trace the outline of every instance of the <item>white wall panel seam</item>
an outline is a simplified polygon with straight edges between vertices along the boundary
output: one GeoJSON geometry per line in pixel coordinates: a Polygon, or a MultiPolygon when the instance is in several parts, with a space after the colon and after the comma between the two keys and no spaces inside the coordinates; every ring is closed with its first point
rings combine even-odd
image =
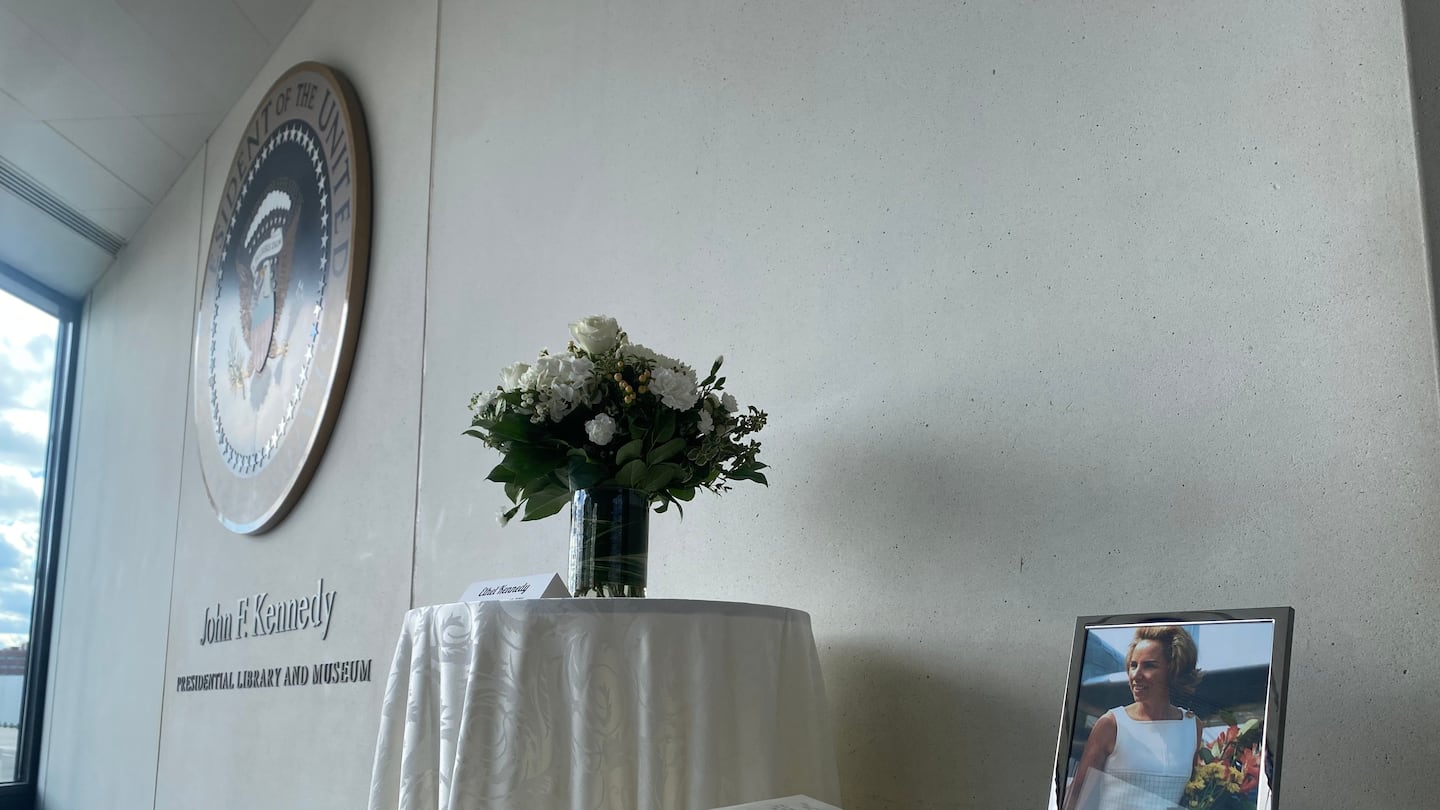
{"type": "Polygon", "coordinates": [[[420,506],[423,464],[424,406],[427,375],[426,350],[430,312],[429,274],[430,266],[432,227],[430,213],[433,204],[435,153],[438,110],[438,78],[440,63],[440,44],[444,2],[440,0],[436,4],[436,21],[434,60],[432,68],[430,147],[428,161],[425,226],[426,232],[422,285],[424,301],[420,340],[420,383],[417,405],[415,472],[415,497],[413,506],[410,590],[408,603],[411,608],[415,607],[416,576],[421,515],[420,506]]]}
{"type": "MultiPolygon", "coordinates": [[[[1405,99],[1411,123],[1408,152],[1414,156],[1413,188],[1418,201],[1419,222],[1422,262],[1422,284],[1430,317],[1427,324],[1428,335],[1427,348],[1430,354],[1430,367],[1433,374],[1430,389],[1435,410],[1440,413],[1440,323],[1436,323],[1440,315],[1436,308],[1436,267],[1437,255],[1430,231],[1432,216],[1440,216],[1440,207],[1427,197],[1425,185],[1426,158],[1421,143],[1421,111],[1416,95],[1421,92],[1416,80],[1417,63],[1410,20],[1405,19],[1403,45],[1407,67],[1405,81],[1406,90],[1405,99]]],[[[1402,12],[1402,18],[1409,16],[1402,12]]]]}
{"type": "MultiPolygon", "coordinates": [[[[177,467],[181,472],[181,479],[174,494],[175,514],[172,548],[172,567],[168,585],[170,596],[167,606],[167,625],[164,661],[169,662],[170,630],[174,615],[174,577],[180,542],[181,501],[183,490],[183,475],[188,444],[187,435],[192,425],[191,412],[193,405],[190,399],[193,383],[194,363],[187,362],[185,407],[182,420],[180,450],[177,467]]],[[[191,278],[196,279],[201,271],[201,262],[206,260],[203,251],[206,233],[204,210],[206,179],[204,168],[208,165],[208,148],[211,141],[207,138],[199,154],[200,178],[199,198],[202,210],[196,221],[195,256],[191,264],[191,278]]],[[[163,740],[165,707],[168,694],[168,680],[162,676],[160,687],[162,693],[155,742],[155,773],[152,791],[152,810],[158,804],[161,755],[163,740]]],[[[192,326],[191,343],[193,352],[194,324],[204,286],[196,282],[192,295],[191,322],[192,326]]]]}

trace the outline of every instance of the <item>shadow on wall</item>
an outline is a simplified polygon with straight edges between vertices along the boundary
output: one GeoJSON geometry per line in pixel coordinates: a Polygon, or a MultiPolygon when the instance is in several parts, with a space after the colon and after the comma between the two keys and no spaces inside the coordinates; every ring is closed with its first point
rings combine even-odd
{"type": "MultiPolygon", "coordinates": [[[[901,648],[839,642],[829,646],[826,656],[833,664],[826,673],[828,697],[834,717],[843,799],[845,810],[945,810],[976,807],[997,809],[1043,807],[1047,786],[1045,770],[1023,784],[1002,784],[996,776],[1015,772],[1012,763],[1004,761],[1019,737],[1033,742],[1036,723],[1053,726],[1052,700],[1025,706],[1013,701],[1016,692],[982,672],[937,668],[933,661],[907,657],[901,648]]],[[[1044,739],[1053,744],[1053,733],[1044,739]]]]}
{"type": "Polygon", "coordinates": [[[1189,445],[1198,439],[1152,427],[1139,439],[1132,419],[1123,411],[1058,422],[1048,410],[1036,408],[1033,416],[1017,417],[1002,427],[947,424],[939,419],[933,428],[904,425],[886,432],[882,417],[861,414],[833,433],[816,435],[807,449],[823,474],[793,481],[776,474],[776,496],[791,513],[805,516],[804,529],[825,542],[837,570],[834,587],[871,594],[865,612],[887,622],[898,612],[914,617],[937,605],[997,612],[1032,607],[1036,613],[1012,615],[1011,621],[1072,621],[1078,615],[1165,603],[1160,587],[1136,587],[1114,598],[1089,585],[1119,571],[1140,571],[1162,546],[1176,566],[1203,565],[1214,554],[1250,552],[1257,525],[1303,522],[1303,499],[1290,492],[1236,507],[1234,494],[1268,487],[1264,457],[1219,465],[1197,465],[1189,445]],[[903,581],[905,588],[874,589],[875,581],[903,581]]]}
{"type": "Polygon", "coordinates": [[[1423,224],[1427,248],[1427,258],[1433,303],[1440,288],[1440,271],[1436,268],[1440,260],[1440,193],[1440,47],[1440,4],[1430,0],[1404,0],[1404,13],[1417,151],[1424,218],[1423,224]]]}

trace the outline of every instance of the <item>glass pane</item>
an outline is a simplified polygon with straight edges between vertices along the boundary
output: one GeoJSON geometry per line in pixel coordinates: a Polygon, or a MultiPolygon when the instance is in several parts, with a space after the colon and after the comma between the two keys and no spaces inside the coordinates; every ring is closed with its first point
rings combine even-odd
{"type": "Polygon", "coordinates": [[[0,782],[16,780],[16,755],[30,637],[37,554],[42,527],[41,510],[45,480],[47,443],[50,435],[50,410],[55,371],[55,357],[59,323],[55,318],[0,290],[0,782]]]}

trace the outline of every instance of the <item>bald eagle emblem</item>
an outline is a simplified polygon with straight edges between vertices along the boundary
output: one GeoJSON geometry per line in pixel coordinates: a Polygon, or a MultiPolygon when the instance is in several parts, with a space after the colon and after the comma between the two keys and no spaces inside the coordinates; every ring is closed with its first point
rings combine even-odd
{"type": "Polygon", "coordinates": [[[275,338],[275,329],[284,312],[296,242],[296,232],[300,220],[301,196],[295,183],[288,178],[279,178],[272,182],[261,195],[249,222],[243,243],[235,262],[240,311],[240,322],[244,343],[249,351],[249,362],[245,364],[245,377],[254,378],[263,372],[269,360],[283,353],[275,338]]]}

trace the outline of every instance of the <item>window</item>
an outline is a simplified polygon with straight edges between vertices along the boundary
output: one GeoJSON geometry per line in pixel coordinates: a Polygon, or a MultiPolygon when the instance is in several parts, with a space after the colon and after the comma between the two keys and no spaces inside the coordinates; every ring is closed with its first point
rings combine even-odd
{"type": "Polygon", "coordinates": [[[79,304],[33,281],[0,262],[0,809],[34,805],[55,579],[55,562],[63,501],[75,359],[75,343],[79,304]]]}

